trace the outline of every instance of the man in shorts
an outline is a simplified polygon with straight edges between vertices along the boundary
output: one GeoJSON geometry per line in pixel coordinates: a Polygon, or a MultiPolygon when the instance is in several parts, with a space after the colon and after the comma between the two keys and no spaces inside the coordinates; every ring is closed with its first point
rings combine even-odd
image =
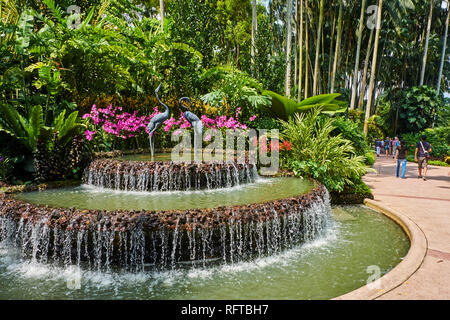
{"type": "Polygon", "coordinates": [[[424,134],[416,145],[415,154],[415,161],[419,162],[418,163],[418,167],[419,173],[418,179],[423,178],[424,181],[426,181],[426,177],[428,160],[429,155],[432,151],[432,149],[430,143],[426,141],[427,138],[424,134]],[[422,174],[422,168],[423,170],[423,177],[422,174]]]}

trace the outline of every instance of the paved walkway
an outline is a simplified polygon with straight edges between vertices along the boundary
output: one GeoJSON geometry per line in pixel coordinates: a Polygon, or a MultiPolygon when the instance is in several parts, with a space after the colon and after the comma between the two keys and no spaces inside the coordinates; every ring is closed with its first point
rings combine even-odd
{"type": "Polygon", "coordinates": [[[378,299],[450,299],[450,167],[428,166],[427,182],[418,178],[417,164],[409,162],[407,164],[406,179],[396,178],[395,174],[396,166],[393,159],[381,155],[373,166],[378,172],[367,174],[363,179],[373,191],[375,200],[407,216],[421,228],[427,238],[428,246],[427,254],[420,268],[402,285],[383,295],[378,299]]]}

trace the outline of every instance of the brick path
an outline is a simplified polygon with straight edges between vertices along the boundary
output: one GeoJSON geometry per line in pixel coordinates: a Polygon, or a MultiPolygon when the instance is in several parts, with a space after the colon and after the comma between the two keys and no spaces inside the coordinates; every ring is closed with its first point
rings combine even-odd
{"type": "Polygon", "coordinates": [[[427,254],[420,268],[402,285],[383,295],[379,299],[450,299],[450,167],[429,166],[427,175],[428,181],[418,179],[417,163],[407,162],[406,179],[395,178],[396,164],[393,159],[380,156],[373,167],[378,173],[369,173],[363,179],[373,191],[375,200],[407,216],[421,228],[427,239],[428,247],[427,254]]]}

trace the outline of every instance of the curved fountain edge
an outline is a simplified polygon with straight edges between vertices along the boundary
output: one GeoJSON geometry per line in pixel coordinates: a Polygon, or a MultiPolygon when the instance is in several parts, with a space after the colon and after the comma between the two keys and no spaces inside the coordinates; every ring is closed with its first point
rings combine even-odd
{"type": "Polygon", "coordinates": [[[315,181],[315,186],[308,192],[296,196],[250,204],[183,210],[116,210],[112,211],[104,210],[92,210],[72,208],[60,208],[34,204],[14,198],[5,193],[0,193],[0,215],[14,215],[16,219],[23,218],[33,220],[46,216],[50,219],[47,224],[52,227],[59,226],[69,230],[88,230],[93,223],[101,223],[102,230],[127,231],[140,223],[157,230],[163,225],[169,229],[179,228],[189,230],[193,227],[212,228],[233,220],[242,219],[243,223],[254,221],[266,221],[272,217],[274,213],[267,213],[263,215],[259,215],[267,205],[274,205],[280,209],[280,215],[284,215],[284,211],[292,205],[300,206],[302,210],[309,208],[316,200],[324,199],[327,191],[324,185],[315,181]],[[25,211],[27,216],[22,216],[25,211]],[[73,224],[68,225],[69,221],[73,224]]]}
{"type": "Polygon", "coordinates": [[[391,208],[373,200],[365,199],[364,204],[369,207],[385,215],[399,225],[407,235],[410,240],[410,248],[407,254],[402,261],[380,279],[380,284],[379,288],[372,288],[367,285],[337,297],[331,300],[372,300],[376,299],[399,286],[409,279],[421,266],[426,255],[428,246],[426,237],[424,233],[418,225],[406,216],[391,208]]]}

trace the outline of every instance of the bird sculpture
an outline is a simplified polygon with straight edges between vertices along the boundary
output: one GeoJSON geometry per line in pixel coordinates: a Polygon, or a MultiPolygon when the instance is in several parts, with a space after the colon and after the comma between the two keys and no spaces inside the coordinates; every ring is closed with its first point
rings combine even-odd
{"type": "Polygon", "coordinates": [[[147,127],[147,129],[149,136],[150,146],[151,152],[151,156],[153,159],[154,151],[154,146],[153,135],[154,133],[163,123],[165,121],[169,118],[169,110],[168,106],[163,103],[159,98],[158,93],[162,85],[162,83],[156,88],[155,93],[156,97],[160,104],[164,106],[165,110],[164,112],[156,114],[154,117],[152,117],[147,127]]]}
{"type": "Polygon", "coordinates": [[[194,130],[194,154],[195,160],[198,160],[199,152],[201,150],[201,146],[203,126],[202,122],[199,118],[199,117],[189,110],[189,108],[184,105],[183,106],[183,101],[187,101],[192,109],[192,104],[191,100],[187,97],[182,97],[179,101],[179,106],[182,111],[184,116],[186,120],[190,123],[194,130]]]}

